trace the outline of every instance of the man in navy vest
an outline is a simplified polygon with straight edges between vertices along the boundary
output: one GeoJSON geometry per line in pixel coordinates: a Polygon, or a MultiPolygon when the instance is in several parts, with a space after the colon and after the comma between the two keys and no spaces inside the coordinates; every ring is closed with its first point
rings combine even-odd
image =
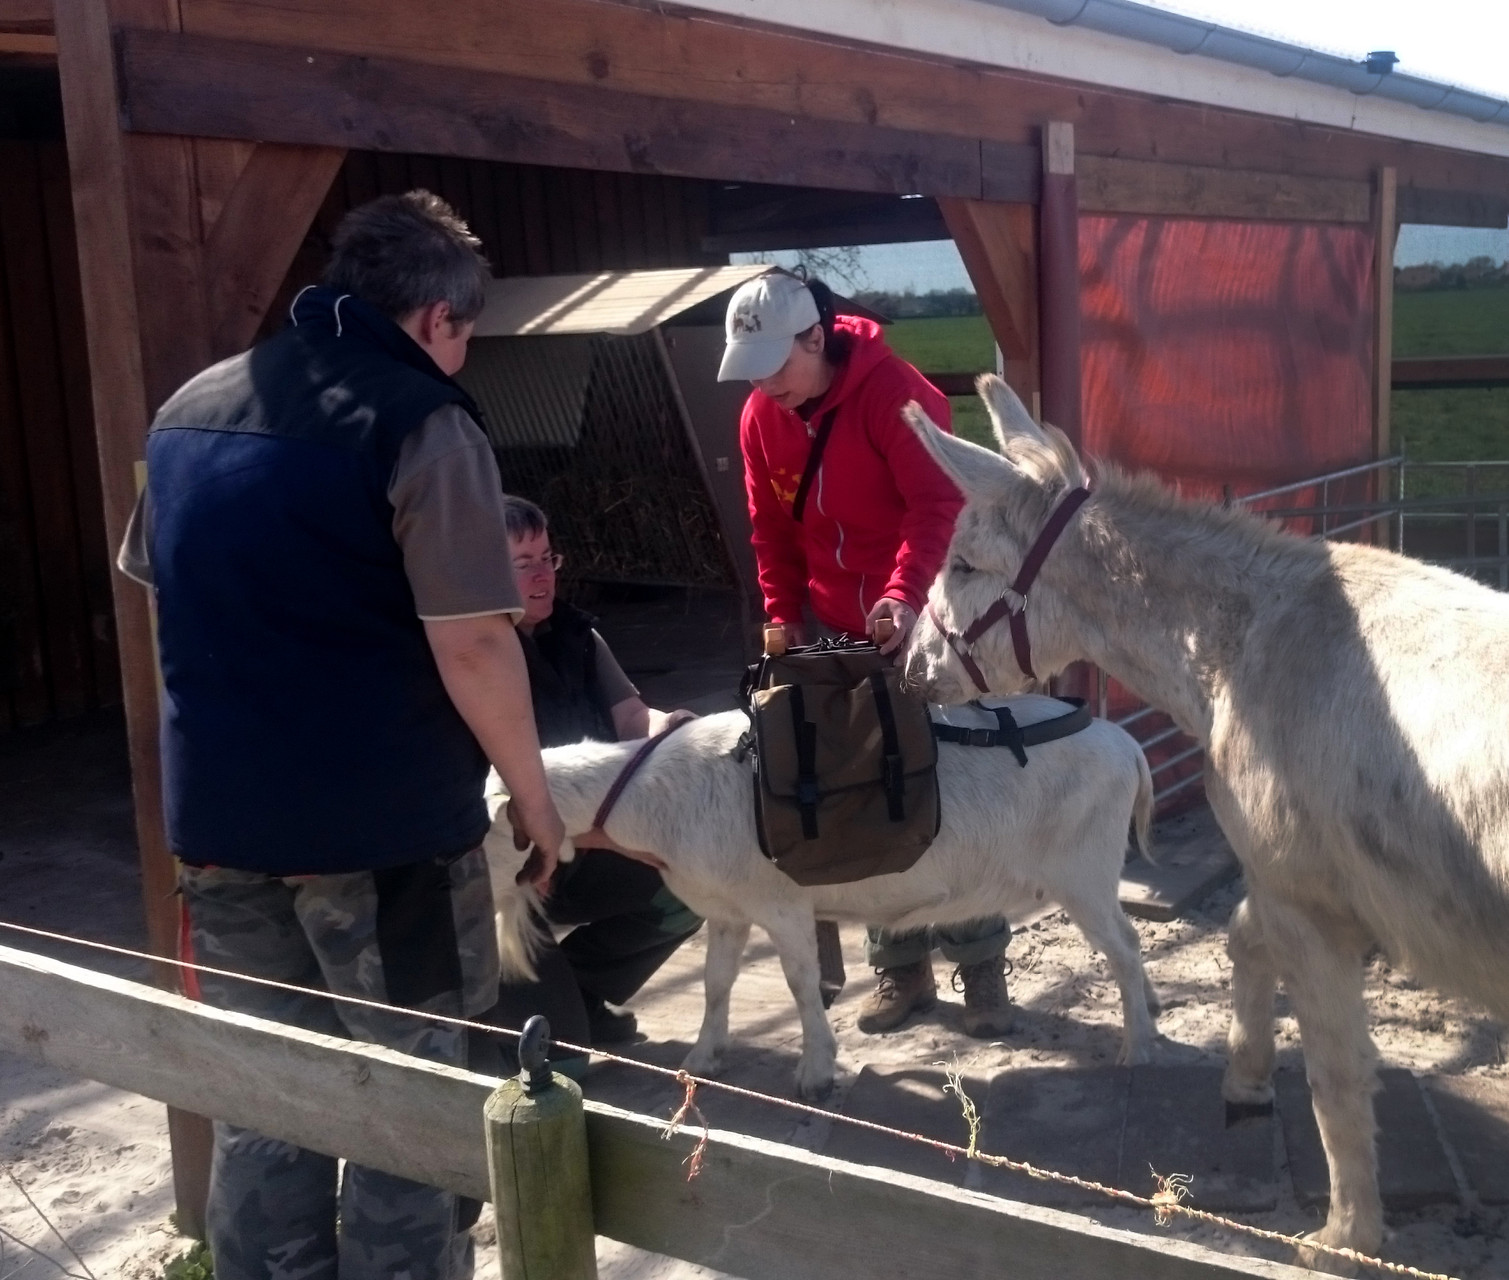
{"type": "MultiPolygon", "coordinates": [[[[162,747],[166,819],[198,960],[231,971],[443,1015],[474,1018],[495,1001],[499,973],[487,869],[479,846],[488,826],[482,787],[491,762],[540,852],[540,883],[552,873],[564,832],[545,785],[524,660],[514,626],[524,609],[508,557],[501,481],[474,405],[456,382],[488,275],[475,238],[442,200],[420,191],[354,209],[340,225],[322,285],[301,293],[281,334],[191,379],[159,412],[147,440],[148,486],[132,520],[118,564],[156,593],[163,692],[162,747]]],[[[218,1280],[295,1276],[350,1280],[458,1280],[473,1274],[467,1205],[454,1195],[351,1164],[338,1187],[335,1159],[218,1122],[207,1225],[218,1280]]],[[[464,1066],[465,1031],[411,1016],[205,975],[202,995],[211,1003],[464,1066]]]]}

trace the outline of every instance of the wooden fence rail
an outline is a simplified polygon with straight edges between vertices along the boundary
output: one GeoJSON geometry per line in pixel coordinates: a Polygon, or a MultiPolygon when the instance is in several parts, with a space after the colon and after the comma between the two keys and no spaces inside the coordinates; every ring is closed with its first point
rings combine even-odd
{"type": "MultiPolygon", "coordinates": [[[[926,1274],[1011,1275],[1014,1280],[1058,1280],[1113,1276],[1121,1280],[1298,1280],[1312,1273],[1275,1263],[1223,1255],[1191,1243],[1102,1227],[1087,1219],[811,1154],[747,1136],[713,1130],[698,1178],[688,1183],[684,1164],[701,1133],[685,1130],[664,1138],[662,1122],[589,1101],[586,1113],[594,1224],[597,1234],[752,1280],[823,1280],[862,1275],[872,1280],[911,1280],[926,1274]]],[[[204,1006],[162,991],[20,950],[0,947],[0,1048],[64,1071],[477,1198],[490,1197],[482,1110],[497,1081],[392,1052],[204,1006]]]]}

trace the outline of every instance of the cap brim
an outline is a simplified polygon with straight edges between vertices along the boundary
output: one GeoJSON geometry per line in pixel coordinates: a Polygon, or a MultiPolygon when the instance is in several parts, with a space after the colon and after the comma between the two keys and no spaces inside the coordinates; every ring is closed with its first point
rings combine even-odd
{"type": "Polygon", "coordinates": [[[783,366],[790,355],[795,339],[789,336],[762,338],[727,344],[718,373],[718,381],[754,381],[772,376],[783,366]]]}

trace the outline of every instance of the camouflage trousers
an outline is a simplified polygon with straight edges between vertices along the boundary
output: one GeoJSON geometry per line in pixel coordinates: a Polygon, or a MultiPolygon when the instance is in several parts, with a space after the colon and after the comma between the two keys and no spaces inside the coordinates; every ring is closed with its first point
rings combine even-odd
{"type": "MultiPolygon", "coordinates": [[[[432,860],[379,871],[283,878],[227,869],[184,866],[181,880],[195,958],[201,963],[279,981],[452,1016],[473,1017],[495,1001],[499,974],[488,873],[482,853],[478,849],[453,860],[432,860]]],[[[216,1280],[466,1280],[474,1271],[469,1229],[477,1208],[456,1195],[351,1163],[339,1178],[337,1159],[217,1121],[207,1220],[216,1280]]],[[[467,1040],[465,1029],[202,974],[201,995],[210,1004],[332,1035],[372,1042],[438,1062],[466,1066],[467,1040]]]]}

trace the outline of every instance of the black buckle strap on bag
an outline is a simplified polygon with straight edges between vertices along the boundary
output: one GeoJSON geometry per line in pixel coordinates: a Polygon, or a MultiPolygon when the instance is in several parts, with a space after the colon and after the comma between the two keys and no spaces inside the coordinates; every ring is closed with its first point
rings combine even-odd
{"type": "Polygon", "coordinates": [[[1005,747],[1010,749],[1020,766],[1027,767],[1026,748],[1066,737],[1083,730],[1091,724],[1092,716],[1083,698],[1058,697],[1057,700],[1074,708],[1065,714],[1024,727],[1018,726],[1008,707],[983,708],[995,716],[998,725],[996,729],[971,728],[933,723],[932,730],[936,740],[976,747],[1005,747]]]}
{"type": "Polygon", "coordinates": [[[806,719],[801,686],[792,686],[790,701],[798,769],[795,794],[799,809],[804,839],[813,840],[818,837],[817,807],[820,800],[816,767],[817,726],[806,719]]]}
{"type": "Polygon", "coordinates": [[[881,729],[883,754],[881,779],[886,795],[889,820],[893,822],[905,822],[904,769],[894,711],[883,673],[876,671],[867,676],[875,700],[877,717],[881,729]]]}
{"type": "Polygon", "coordinates": [[[792,517],[799,524],[802,520],[806,499],[817,472],[819,465],[836,417],[837,409],[825,413],[820,421],[811,450],[793,502],[792,517]]]}

